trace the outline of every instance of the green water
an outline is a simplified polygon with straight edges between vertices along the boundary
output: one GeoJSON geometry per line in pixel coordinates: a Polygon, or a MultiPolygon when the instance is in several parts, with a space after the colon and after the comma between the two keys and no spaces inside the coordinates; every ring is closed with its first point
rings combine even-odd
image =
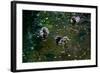
{"type": "Polygon", "coordinates": [[[91,46],[90,42],[91,42],[90,38],[91,30],[91,21],[90,23],[91,18],[91,14],[87,13],[81,13],[63,12],[56,12],[38,11],[33,11],[23,10],[23,56],[22,54],[23,61],[24,63],[29,62],[40,62],[49,61],[53,61],[76,60],[83,60],[90,59],[91,53],[91,46]],[[61,37],[66,36],[71,40],[64,45],[57,45],[55,41],[55,37],[58,36],[56,35],[63,36],[61,37]],[[50,33],[49,34],[47,38],[47,39],[44,40],[39,37],[39,31],[42,27],[46,27],[48,28],[50,33]],[[76,23],[72,24],[70,21],[73,14],[74,14],[81,17],[83,19],[79,21],[81,22],[80,23],[76,23]]]}

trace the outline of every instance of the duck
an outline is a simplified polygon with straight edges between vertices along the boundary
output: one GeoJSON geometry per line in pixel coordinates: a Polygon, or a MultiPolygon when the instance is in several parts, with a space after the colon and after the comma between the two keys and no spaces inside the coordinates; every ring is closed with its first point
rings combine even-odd
{"type": "Polygon", "coordinates": [[[63,36],[56,36],[55,41],[56,39],[56,45],[64,45],[70,40],[67,36],[61,37],[63,36]]]}
{"type": "Polygon", "coordinates": [[[49,34],[49,29],[46,27],[42,27],[39,32],[39,36],[44,40],[47,39],[47,38],[49,34]]]}
{"type": "Polygon", "coordinates": [[[79,23],[81,18],[79,17],[81,16],[72,16],[71,19],[71,23],[74,24],[79,23]]]}

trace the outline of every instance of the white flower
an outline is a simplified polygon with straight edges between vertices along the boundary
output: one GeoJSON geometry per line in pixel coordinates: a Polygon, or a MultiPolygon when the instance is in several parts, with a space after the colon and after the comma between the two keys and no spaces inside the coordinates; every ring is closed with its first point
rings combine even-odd
{"type": "Polygon", "coordinates": [[[68,54],[69,57],[72,55],[68,54]]]}
{"type": "Polygon", "coordinates": [[[31,47],[31,50],[35,49],[33,48],[35,47],[31,47]]]}

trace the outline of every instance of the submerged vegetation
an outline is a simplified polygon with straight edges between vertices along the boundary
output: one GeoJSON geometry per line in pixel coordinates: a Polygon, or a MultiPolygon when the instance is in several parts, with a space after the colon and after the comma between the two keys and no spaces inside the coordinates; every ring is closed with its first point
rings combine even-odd
{"type": "Polygon", "coordinates": [[[91,15],[88,13],[83,13],[61,12],[43,11],[35,11],[23,10],[23,54],[22,56],[23,62],[36,62],[53,61],[76,60],[83,60],[90,59],[91,57],[91,43],[91,37],[90,39],[91,31],[91,25],[90,19],[91,21],[91,15]],[[47,29],[42,29],[45,28],[47,29]],[[67,38],[64,38],[65,37],[67,38]]]}

